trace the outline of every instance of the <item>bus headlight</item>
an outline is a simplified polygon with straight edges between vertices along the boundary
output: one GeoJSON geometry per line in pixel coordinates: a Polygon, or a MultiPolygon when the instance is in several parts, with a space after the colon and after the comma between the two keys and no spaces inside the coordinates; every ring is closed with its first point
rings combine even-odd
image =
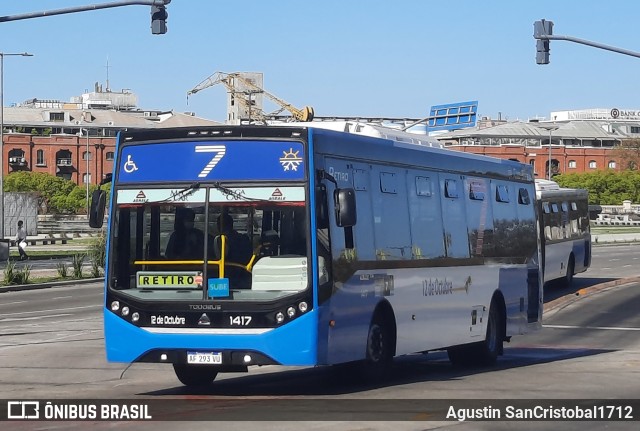
{"type": "Polygon", "coordinates": [[[287,310],[287,314],[289,318],[293,318],[295,316],[296,312],[295,308],[293,307],[289,307],[287,310]]]}
{"type": "Polygon", "coordinates": [[[308,305],[305,301],[299,303],[298,307],[300,311],[301,312],[303,313],[307,311],[308,307],[308,305]]]}
{"type": "Polygon", "coordinates": [[[119,301],[113,301],[111,304],[111,311],[115,312],[119,310],[120,309],[120,305],[119,301]]]}
{"type": "Polygon", "coordinates": [[[284,314],[282,312],[278,312],[275,317],[278,324],[282,323],[284,320],[284,314]]]}
{"type": "Polygon", "coordinates": [[[126,306],[122,308],[121,314],[124,316],[128,316],[130,311],[129,307],[126,306]]]}
{"type": "Polygon", "coordinates": [[[132,322],[136,322],[138,321],[140,317],[138,312],[134,312],[131,317],[132,321],[132,322]]]}

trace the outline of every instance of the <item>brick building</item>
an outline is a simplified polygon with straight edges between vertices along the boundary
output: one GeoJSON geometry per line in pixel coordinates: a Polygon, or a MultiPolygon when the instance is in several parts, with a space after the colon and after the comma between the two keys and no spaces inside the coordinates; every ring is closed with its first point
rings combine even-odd
{"type": "Polygon", "coordinates": [[[448,148],[461,151],[515,160],[532,165],[536,174],[542,178],[548,177],[550,165],[552,175],[563,173],[577,173],[608,169],[619,170],[624,168],[624,162],[614,150],[626,139],[640,139],[640,116],[629,118],[603,118],[602,110],[587,110],[583,111],[568,111],[561,113],[552,113],[552,118],[560,118],[559,121],[540,122],[536,121],[524,122],[509,122],[486,126],[480,121],[478,127],[458,130],[434,136],[448,148]],[[600,113],[598,119],[585,118],[567,114],[567,113],[596,111],[600,113]]]}
{"type": "Polygon", "coordinates": [[[135,108],[135,95],[127,91],[119,92],[104,91],[96,83],[96,91],[67,102],[34,99],[13,107],[5,107],[3,111],[3,159],[2,174],[6,175],[16,171],[44,172],[73,181],[79,185],[96,184],[108,173],[112,172],[117,131],[124,129],[152,129],[169,127],[215,125],[219,123],[197,117],[192,113],[179,113],[159,111],[146,111],[135,108]]]}
{"type": "Polygon", "coordinates": [[[86,137],[62,135],[38,136],[21,133],[4,134],[4,164],[5,175],[18,171],[44,172],[73,181],[80,185],[88,183],[94,184],[103,178],[106,173],[112,172],[115,147],[115,137],[89,137],[88,142],[86,137]]]}

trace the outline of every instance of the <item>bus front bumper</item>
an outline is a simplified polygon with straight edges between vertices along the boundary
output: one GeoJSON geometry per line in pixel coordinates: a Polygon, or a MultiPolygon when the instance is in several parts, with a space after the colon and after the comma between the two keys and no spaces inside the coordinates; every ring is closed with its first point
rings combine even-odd
{"type": "Polygon", "coordinates": [[[245,328],[234,330],[230,329],[200,328],[141,328],[130,323],[105,308],[104,313],[104,325],[107,361],[128,363],[137,362],[186,363],[187,353],[208,352],[221,353],[223,364],[231,367],[253,365],[264,365],[271,364],[308,366],[317,365],[317,312],[313,310],[277,328],[245,328]],[[252,360],[246,361],[248,355],[252,360]]]}

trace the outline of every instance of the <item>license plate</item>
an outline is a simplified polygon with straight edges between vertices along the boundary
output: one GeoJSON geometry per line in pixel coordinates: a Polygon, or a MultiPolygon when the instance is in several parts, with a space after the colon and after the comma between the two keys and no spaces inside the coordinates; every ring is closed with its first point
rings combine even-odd
{"type": "Polygon", "coordinates": [[[187,364],[201,364],[205,365],[214,364],[222,364],[222,352],[187,352],[187,364]]]}

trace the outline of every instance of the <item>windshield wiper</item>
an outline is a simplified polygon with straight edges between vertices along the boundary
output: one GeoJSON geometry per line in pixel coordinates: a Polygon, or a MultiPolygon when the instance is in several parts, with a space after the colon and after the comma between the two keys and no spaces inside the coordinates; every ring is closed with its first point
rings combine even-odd
{"type": "Polygon", "coordinates": [[[171,191],[171,195],[167,198],[163,200],[156,202],[158,203],[162,203],[180,201],[186,200],[189,196],[196,192],[200,187],[200,182],[196,182],[181,190],[175,191],[171,191]]]}
{"type": "Polygon", "coordinates": [[[253,198],[245,196],[244,193],[239,192],[222,185],[218,182],[212,183],[212,187],[216,189],[222,193],[226,196],[234,198],[236,200],[252,201],[259,202],[269,202],[268,200],[257,198],[253,198]]]}

